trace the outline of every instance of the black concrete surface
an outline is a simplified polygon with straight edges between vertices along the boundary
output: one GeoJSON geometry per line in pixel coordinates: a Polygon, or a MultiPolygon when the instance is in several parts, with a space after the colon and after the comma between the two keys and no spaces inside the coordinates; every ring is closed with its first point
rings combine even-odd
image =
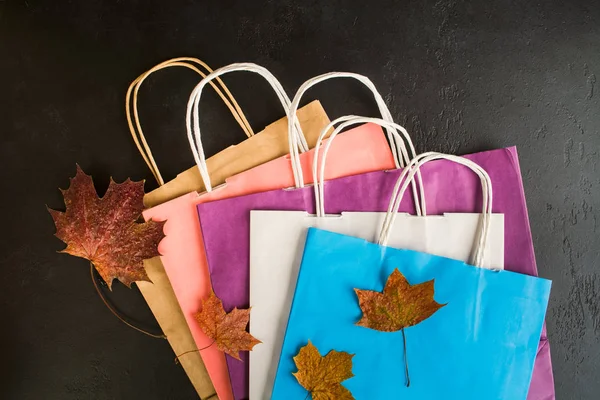
{"type": "MultiPolygon", "coordinates": [[[[461,153],[518,145],[540,275],[555,280],[547,319],[558,399],[596,399],[600,397],[600,275],[599,271],[600,223],[600,5],[597,1],[463,1],[459,0],[379,1],[203,1],[0,0],[0,172],[1,192],[0,289],[0,394],[7,399],[191,399],[195,395],[166,341],[150,339],[126,327],[108,312],[93,290],[86,261],[56,253],[63,245],[53,237],[54,227],[44,205],[63,207],[59,187],[66,187],[78,161],[104,191],[111,175],[117,180],[146,178],[148,190],[156,186],[128,133],[124,113],[124,97],[128,84],[141,72],[170,57],[188,55],[200,57],[214,67],[241,61],[255,62],[268,67],[291,93],[310,76],[334,70],[353,71],[368,75],[376,83],[398,121],[407,126],[419,149],[461,153]]],[[[172,70],[153,77],[141,91],[141,118],[161,169],[167,179],[193,164],[184,131],[184,107],[197,77],[186,70],[172,70]]],[[[240,73],[226,79],[256,129],[282,116],[275,98],[261,79],[240,73]]],[[[310,92],[309,98],[320,98],[331,117],[354,113],[375,116],[377,110],[365,90],[355,84],[339,81],[310,92]]],[[[206,139],[207,154],[212,154],[243,139],[243,135],[217,96],[207,94],[204,100],[206,139]]],[[[123,311],[151,328],[156,325],[139,292],[116,284],[113,298],[123,311]]]]}

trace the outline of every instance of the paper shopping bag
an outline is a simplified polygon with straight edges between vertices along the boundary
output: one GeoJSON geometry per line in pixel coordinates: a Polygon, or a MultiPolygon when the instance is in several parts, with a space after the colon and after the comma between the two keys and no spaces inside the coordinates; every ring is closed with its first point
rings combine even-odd
{"type": "MultiPolygon", "coordinates": [[[[145,261],[145,268],[152,282],[137,282],[140,290],[167,338],[176,355],[185,354],[178,359],[201,399],[207,399],[216,393],[199,353],[189,351],[197,348],[195,342],[160,259],[156,257],[145,261]]],[[[252,141],[228,148],[207,160],[210,169],[221,182],[228,170],[239,170],[251,167],[256,161],[244,151],[256,153],[258,161],[279,157],[287,153],[287,145],[288,139],[286,117],[270,125],[255,137],[239,107],[221,80],[217,77],[216,81],[227,96],[216,88],[218,92],[252,141]]],[[[158,182],[162,185],[163,179],[154,160],[142,130],[137,109],[137,95],[139,87],[151,73],[168,67],[179,66],[189,68],[206,78],[205,73],[198,68],[204,67],[209,73],[213,71],[200,60],[189,58],[178,58],[159,64],[137,78],[128,89],[126,114],[131,133],[141,153],[158,182]],[[200,66],[196,67],[192,62],[200,66]]],[[[183,173],[167,184],[146,195],[145,204],[161,203],[170,199],[179,191],[189,192],[203,185],[196,167],[183,173]]],[[[298,110],[298,118],[312,144],[321,130],[329,121],[325,112],[317,100],[298,110]]]]}
{"type": "Polygon", "coordinates": [[[494,271],[475,267],[459,261],[408,250],[399,250],[371,243],[361,239],[310,228],[308,235],[273,391],[273,399],[304,399],[308,394],[292,374],[298,370],[292,358],[310,341],[323,356],[332,350],[352,353],[352,377],[342,384],[357,399],[511,399],[518,400],[526,397],[550,291],[550,281],[506,271],[494,271]],[[429,300],[440,307],[433,315],[418,324],[396,332],[384,332],[356,325],[363,315],[354,289],[381,292],[393,271],[398,271],[410,285],[428,287],[429,300]],[[405,384],[408,369],[410,385],[405,384]]]}
{"type": "MultiPolygon", "coordinates": [[[[249,306],[250,210],[278,210],[315,212],[313,188],[302,188],[288,191],[273,191],[212,202],[198,206],[206,252],[214,288],[228,309],[235,307],[245,308],[249,306]]],[[[517,152],[515,147],[477,153],[465,156],[485,169],[488,173],[496,193],[494,200],[494,213],[504,214],[504,265],[506,270],[531,275],[537,275],[534,252],[517,152]]],[[[458,166],[444,160],[438,160],[426,165],[422,169],[428,214],[478,212],[481,201],[478,189],[479,182],[473,174],[458,166]]],[[[387,212],[389,199],[400,171],[375,172],[326,181],[325,188],[326,212],[332,214],[354,211],[387,212]]],[[[549,343],[544,330],[540,339],[529,400],[546,400],[553,396],[554,390],[549,343]]],[[[404,212],[412,212],[416,208],[410,196],[403,199],[400,210],[404,212]]]]}
{"type": "MultiPolygon", "coordinates": [[[[166,238],[160,243],[161,260],[196,342],[218,395],[220,399],[239,398],[247,397],[239,387],[234,385],[232,390],[229,384],[229,376],[232,371],[228,370],[224,355],[202,331],[195,319],[195,314],[199,311],[202,299],[206,299],[211,287],[207,269],[201,232],[195,206],[204,202],[256,191],[293,186],[294,178],[289,157],[282,157],[226,180],[225,185],[212,189],[211,181],[205,181],[205,185],[210,191],[200,194],[193,192],[144,211],[145,219],[166,220],[165,229],[166,238]]],[[[389,148],[380,128],[376,126],[367,126],[345,132],[340,139],[340,146],[332,156],[333,163],[328,171],[328,178],[388,168],[392,168],[395,164],[389,152],[389,148]]],[[[292,164],[299,170],[309,170],[312,162],[312,152],[307,152],[291,159],[292,164]]],[[[199,162],[198,168],[201,179],[209,169],[203,159],[201,152],[200,140],[192,141],[195,157],[199,162]]],[[[224,67],[210,75],[201,83],[232,70],[228,67],[224,67]]],[[[265,69],[251,68],[246,65],[240,68],[267,73],[265,69]]],[[[319,126],[314,137],[320,134],[325,126],[319,126]]],[[[318,128],[315,126],[301,126],[304,130],[318,128]]]]}
{"type": "MultiPolygon", "coordinates": [[[[299,273],[273,391],[273,399],[303,398],[312,387],[294,376],[295,371],[302,375],[306,366],[295,359],[301,348],[310,343],[325,354],[332,350],[351,353],[353,374],[348,374],[341,390],[348,390],[357,398],[385,399],[390,398],[423,399],[455,398],[468,399],[526,399],[550,292],[551,281],[515,273],[481,268],[489,238],[493,194],[489,176],[480,166],[466,159],[437,153],[426,153],[415,158],[399,177],[376,244],[361,239],[310,228],[299,273]],[[483,209],[470,263],[405,249],[397,250],[386,246],[397,222],[396,214],[410,181],[420,166],[441,158],[466,166],[477,174],[482,185],[483,209]],[[406,380],[406,385],[398,384],[402,375],[406,380]]],[[[312,385],[323,384],[329,377],[319,376],[312,385]]]]}
{"type": "MultiPolygon", "coordinates": [[[[161,258],[157,257],[147,261],[145,266],[154,284],[149,284],[140,282],[139,287],[165,333],[171,342],[177,342],[172,346],[177,354],[186,354],[178,359],[184,365],[198,365],[194,369],[205,369],[201,361],[200,353],[188,352],[198,348],[188,326],[185,316],[181,311],[171,285],[168,279],[158,281],[153,278],[151,271],[162,276],[166,274],[161,258]],[[185,330],[189,334],[179,340],[185,330]],[[178,333],[177,337],[168,333],[178,333]],[[173,307],[166,307],[167,303],[173,307]]],[[[193,232],[198,232],[196,212],[194,206],[198,196],[194,194],[167,202],[164,207],[154,208],[146,212],[147,218],[166,219],[169,227],[164,230],[168,232],[170,241],[176,241],[178,236],[172,229],[175,224],[175,232],[183,232],[185,237],[193,242],[193,246],[200,246],[197,241],[193,241],[193,232]],[[192,235],[184,234],[190,231],[185,223],[179,224],[181,220],[192,220],[192,235]],[[187,214],[180,210],[190,210],[187,214]]],[[[298,111],[300,121],[309,135],[319,132],[328,121],[324,111],[318,102],[314,102],[298,111]]],[[[264,141],[255,142],[258,146],[256,150],[266,149],[262,157],[269,149],[275,149],[278,140],[287,140],[285,133],[287,129],[284,119],[279,123],[272,124],[264,131],[258,134],[257,138],[264,133],[267,134],[264,141]]],[[[193,252],[187,253],[187,249],[180,251],[168,251],[169,246],[166,242],[159,250],[165,255],[164,259],[170,259],[171,254],[181,254],[186,258],[186,262],[179,265],[182,269],[189,265],[195,267],[199,254],[193,252]]],[[[178,188],[183,188],[194,182],[199,176],[195,168],[193,173],[189,170],[180,175],[177,179],[170,182],[177,182],[178,188]]],[[[214,161],[212,165],[219,165],[220,156],[225,153],[225,162],[232,157],[232,151],[226,151],[212,157],[208,162],[214,161]]],[[[206,373],[205,383],[201,383],[201,387],[212,386],[206,373]]],[[[228,395],[223,395],[219,397],[226,399],[228,395]]],[[[201,394],[201,398],[206,398],[206,394],[201,394]]],[[[190,242],[183,242],[186,247],[190,242]]],[[[199,303],[196,302],[196,312],[199,303]]],[[[237,186],[227,186],[233,188],[237,186]]]]}
{"type": "MultiPolygon", "coordinates": [[[[324,173],[327,179],[360,173],[365,170],[378,170],[395,167],[400,161],[393,157],[404,149],[404,144],[397,143],[391,137],[392,152],[390,153],[380,128],[372,124],[368,124],[344,133],[340,142],[341,148],[337,148],[337,141],[335,150],[337,161],[328,165],[324,173]],[[357,135],[361,135],[361,141],[354,139],[357,135]]],[[[296,146],[291,142],[290,159],[282,159],[263,165],[231,179],[228,183],[237,183],[239,190],[232,187],[226,189],[229,195],[241,195],[252,191],[248,189],[269,190],[275,188],[284,188],[286,192],[291,185],[304,186],[304,176],[308,177],[313,160],[312,152],[299,155],[294,153],[296,146]],[[270,169],[277,170],[277,173],[270,173],[270,169]],[[249,185],[244,185],[244,180],[249,185]]],[[[385,120],[391,121],[391,116],[383,99],[369,79],[363,76],[351,73],[329,73],[311,79],[303,84],[292,102],[290,115],[294,115],[293,111],[298,104],[304,91],[323,80],[339,77],[357,79],[371,90],[385,120]]],[[[242,362],[227,355],[227,362],[235,399],[248,399],[248,376],[247,353],[241,353],[242,362]]],[[[230,293],[223,293],[222,288],[228,287],[235,292],[240,285],[248,285],[247,273],[238,274],[237,266],[229,266],[225,274],[211,274],[211,282],[215,284],[215,293],[223,300],[226,309],[231,310],[229,306],[230,293]]],[[[330,125],[322,131],[320,139],[324,138],[329,131],[330,125]]],[[[293,120],[288,120],[288,131],[292,132],[293,120]]],[[[202,204],[206,200],[215,201],[215,197],[203,198],[202,204]]],[[[236,240],[233,236],[227,240],[236,240]]],[[[307,178],[306,183],[313,182],[307,178]]],[[[291,135],[289,140],[295,140],[291,135]]]]}
{"type": "MultiPolygon", "coordinates": [[[[145,261],[145,269],[152,283],[144,281],[136,282],[139,288],[176,355],[182,354],[196,348],[195,343],[159,258],[150,259],[145,261]]],[[[159,184],[163,186],[164,182],[144,135],[140,121],[137,107],[138,91],[143,82],[154,72],[171,67],[183,67],[191,70],[203,77],[212,72],[211,68],[198,58],[182,57],[169,60],[159,64],[142,74],[131,83],[126,95],[126,115],[129,128],[135,143],[142,156],[159,184]]],[[[215,392],[201,357],[199,353],[189,353],[180,359],[181,364],[195,389],[201,399],[210,399],[215,392]]],[[[230,110],[246,134],[250,137],[254,134],[239,106],[225,85],[220,79],[216,84],[210,83],[230,110]]],[[[170,194],[160,188],[146,195],[145,202],[165,201],[170,194]]],[[[315,110],[314,118],[320,118],[323,110],[315,110]]],[[[215,159],[219,159],[218,154],[215,159]]],[[[168,184],[173,185],[173,181],[168,184]]]]}
{"type": "MultiPolygon", "coordinates": [[[[262,343],[249,353],[250,375],[250,398],[270,398],[294,290],[307,228],[312,227],[374,241],[387,213],[381,212],[344,212],[340,215],[326,216],[320,212],[321,207],[316,206],[316,215],[311,215],[304,211],[250,211],[250,303],[252,310],[250,333],[262,343]]],[[[428,215],[411,216],[405,213],[398,216],[390,235],[388,246],[429,253],[466,262],[470,260],[473,247],[479,229],[481,213],[449,213],[434,216],[428,215]]],[[[504,263],[504,223],[502,214],[490,214],[491,222],[482,267],[502,270],[504,263]]],[[[355,118],[342,124],[332,133],[328,144],[331,145],[339,131],[352,123],[373,122],[373,119],[355,118]]],[[[425,204],[421,204],[419,210],[426,210],[425,204]]],[[[318,177],[313,174],[313,181],[319,182],[318,177]]],[[[327,164],[324,156],[321,162],[327,164]]],[[[316,162],[313,171],[317,170],[316,162]]],[[[482,212],[487,212],[486,206],[482,212]]]]}

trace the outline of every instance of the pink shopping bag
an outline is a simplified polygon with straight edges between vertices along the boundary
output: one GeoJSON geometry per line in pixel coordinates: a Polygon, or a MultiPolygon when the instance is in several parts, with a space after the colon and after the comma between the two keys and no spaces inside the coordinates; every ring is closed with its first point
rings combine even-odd
{"type": "MultiPolygon", "coordinates": [[[[290,115],[294,114],[293,112],[298,105],[304,92],[311,87],[325,80],[338,77],[348,77],[356,79],[363,83],[373,92],[380,111],[385,120],[391,123],[392,119],[383,99],[371,82],[366,78],[355,74],[334,72],[310,79],[301,86],[292,103],[290,115]]],[[[211,278],[219,281],[215,287],[215,292],[222,300],[226,310],[231,310],[234,306],[229,307],[228,300],[231,296],[225,292],[221,298],[220,289],[242,293],[247,293],[248,278],[246,272],[241,272],[235,267],[228,267],[225,274],[211,274],[211,278]],[[227,289],[227,283],[231,281],[232,285],[227,289]]],[[[227,360],[234,393],[236,399],[248,399],[249,386],[248,354],[241,354],[242,362],[227,355],[227,360]]],[[[292,169],[287,174],[288,181],[282,180],[278,182],[280,188],[290,188],[294,183],[296,187],[301,187],[305,184],[304,177],[313,177],[310,172],[313,159],[310,155],[303,159],[301,165],[293,162],[298,153],[294,154],[296,147],[294,143],[295,137],[290,134],[292,169]]],[[[402,164],[404,159],[407,163],[410,157],[401,157],[406,154],[405,142],[392,134],[392,130],[388,129],[388,136],[390,140],[392,154],[372,154],[374,159],[389,160],[388,168],[392,165],[390,161],[394,161],[396,167],[402,164]]],[[[338,176],[356,174],[343,169],[349,168],[347,164],[331,165],[327,163],[327,169],[323,171],[326,180],[338,176]]],[[[336,150],[348,160],[354,157],[351,152],[359,152],[362,157],[369,157],[365,154],[370,150],[365,147],[361,149],[343,150],[336,150]]],[[[372,133],[381,132],[372,124],[366,124],[358,128],[372,133]]],[[[229,236],[225,233],[228,241],[236,241],[235,236],[229,236]]],[[[289,132],[292,132],[293,121],[288,120],[289,132]]],[[[409,140],[410,149],[414,156],[414,148],[409,140]]],[[[223,226],[223,232],[229,231],[227,226],[223,226]]],[[[312,179],[306,179],[306,183],[312,183],[312,179]]],[[[348,137],[350,131],[341,136],[348,137]]],[[[372,137],[377,138],[382,139],[379,134],[372,137]]],[[[239,266],[244,269],[245,263],[239,266]]],[[[325,129],[322,136],[329,130],[325,129]]],[[[290,169],[281,164],[282,168],[290,169]]],[[[266,190],[266,185],[261,188],[266,190]]],[[[413,191],[417,187],[413,185],[413,191]]]]}
{"type": "MultiPolygon", "coordinates": [[[[204,193],[190,193],[145,211],[145,219],[167,220],[164,228],[166,236],[159,246],[162,262],[195,340],[220,400],[245,398],[243,388],[235,383],[240,380],[233,379],[233,389],[230,385],[230,374],[235,368],[228,368],[224,355],[201,330],[193,316],[200,308],[202,299],[208,296],[211,286],[196,206],[204,202],[227,198],[238,195],[294,186],[294,175],[289,162],[308,176],[313,158],[312,151],[289,157],[285,156],[227,179],[226,184],[213,189],[210,184],[200,138],[200,130],[197,124],[193,125],[195,137],[192,137],[192,124],[188,123],[188,134],[200,172],[208,191],[204,193]]],[[[331,152],[325,177],[332,178],[373,171],[394,168],[395,163],[380,127],[373,125],[365,125],[343,133],[336,143],[336,148],[331,152]]],[[[192,95],[199,99],[203,87],[212,79],[232,70],[250,70],[274,78],[265,69],[251,68],[246,64],[242,66],[225,67],[215,71],[199,84],[192,95]]],[[[194,107],[191,101],[188,108],[188,116],[194,107]]],[[[295,139],[290,141],[291,147],[298,143],[295,139]]],[[[379,95],[378,102],[384,102],[379,95]]],[[[237,238],[230,239],[237,242],[237,238]]]]}
{"type": "MultiPolygon", "coordinates": [[[[227,309],[235,307],[245,308],[249,306],[249,276],[250,210],[282,210],[315,212],[313,188],[300,188],[294,190],[265,192],[203,204],[198,206],[213,288],[227,309]]],[[[536,276],[537,272],[532,240],[516,147],[477,153],[465,156],[485,169],[489,174],[495,193],[493,212],[504,214],[505,222],[505,270],[536,276]]],[[[387,200],[401,171],[397,170],[363,174],[327,181],[324,189],[325,211],[330,214],[339,214],[345,211],[362,211],[383,212],[388,210],[387,200]]],[[[428,182],[425,191],[428,213],[454,212],[459,213],[477,212],[481,200],[476,189],[480,182],[467,171],[445,160],[439,160],[424,166],[421,171],[424,181],[428,182]]],[[[554,398],[554,389],[549,346],[544,328],[540,339],[528,399],[533,400],[546,400],[554,398]]],[[[414,209],[413,198],[405,197],[399,211],[410,212],[414,209]]]]}

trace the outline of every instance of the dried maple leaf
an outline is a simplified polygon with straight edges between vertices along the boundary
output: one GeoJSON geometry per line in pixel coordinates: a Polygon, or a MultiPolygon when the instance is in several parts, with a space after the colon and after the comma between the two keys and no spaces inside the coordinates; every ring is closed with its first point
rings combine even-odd
{"type": "Polygon", "coordinates": [[[354,376],[352,372],[352,355],[348,353],[331,350],[326,356],[322,357],[316,347],[309,341],[307,345],[302,347],[294,359],[299,372],[293,373],[300,385],[310,392],[313,400],[353,400],[354,398],[349,390],[340,384],[341,382],[354,376]]]}
{"type": "Polygon", "coordinates": [[[202,301],[202,310],[196,314],[196,319],[204,333],[216,343],[218,349],[239,360],[239,351],[250,351],[256,344],[262,343],[246,331],[250,316],[250,309],[242,310],[235,308],[229,313],[225,312],[221,301],[212,290],[207,299],[202,301]]]}
{"type": "Polygon", "coordinates": [[[407,358],[406,339],[404,329],[417,324],[428,318],[445,305],[437,303],[434,299],[434,280],[411,286],[399,270],[395,269],[389,277],[384,288],[383,292],[355,289],[363,316],[356,324],[360,326],[386,332],[402,331],[404,350],[404,358],[406,378],[406,387],[410,386],[410,378],[407,358]]]}
{"type": "Polygon", "coordinates": [[[411,286],[398,269],[395,269],[389,277],[382,293],[374,291],[355,289],[363,315],[357,325],[381,331],[389,332],[398,331],[410,326],[415,325],[428,318],[445,305],[437,303],[434,299],[434,280],[411,286]]]}
{"type": "Polygon", "coordinates": [[[99,198],[93,184],[91,176],[86,175],[78,165],[76,176],[70,180],[70,187],[66,190],[62,190],[66,207],[65,212],[48,209],[53,218],[57,229],[56,236],[68,245],[62,252],[90,260],[106,283],[111,288],[113,279],[117,279],[129,287],[136,281],[150,281],[143,266],[143,260],[159,255],[158,245],[164,236],[163,229],[164,222],[151,221],[144,223],[136,223],[143,209],[143,181],[133,182],[128,179],[119,185],[111,179],[108,189],[103,197],[99,198]]]}

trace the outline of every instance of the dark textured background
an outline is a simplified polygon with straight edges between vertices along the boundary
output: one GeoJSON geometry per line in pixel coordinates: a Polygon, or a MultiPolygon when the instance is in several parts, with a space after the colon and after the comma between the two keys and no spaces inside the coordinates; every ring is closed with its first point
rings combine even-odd
{"type": "MultiPolygon", "coordinates": [[[[148,190],[156,186],[129,135],[123,110],[126,87],[139,73],[170,57],[189,55],[200,57],[214,67],[241,61],[252,61],[268,67],[291,93],[310,76],[333,70],[345,70],[368,74],[387,100],[395,118],[409,129],[419,149],[461,153],[518,145],[540,275],[554,280],[548,323],[558,399],[597,399],[600,395],[600,277],[599,264],[600,174],[600,3],[596,1],[462,1],[458,0],[380,1],[202,1],[0,0],[0,165],[2,232],[0,244],[1,360],[0,394],[11,399],[188,399],[195,395],[167,342],[148,338],[124,326],[106,309],[93,290],[85,260],[55,253],[64,246],[52,236],[55,228],[44,206],[63,207],[58,187],[66,187],[78,161],[104,191],[112,174],[116,180],[148,178],[148,190]]],[[[141,91],[141,119],[164,176],[170,178],[193,163],[184,132],[184,108],[197,76],[187,70],[174,69],[152,77],[141,91]]],[[[256,130],[283,115],[266,84],[250,74],[233,74],[226,79],[256,130]]],[[[367,92],[356,84],[340,81],[309,92],[312,98],[320,98],[331,117],[352,113],[375,115],[376,109],[367,92]]],[[[217,97],[206,94],[202,106],[205,116],[207,153],[212,154],[245,138],[217,97]]],[[[138,291],[116,285],[114,300],[127,312],[151,328],[155,324],[138,291]]]]}

